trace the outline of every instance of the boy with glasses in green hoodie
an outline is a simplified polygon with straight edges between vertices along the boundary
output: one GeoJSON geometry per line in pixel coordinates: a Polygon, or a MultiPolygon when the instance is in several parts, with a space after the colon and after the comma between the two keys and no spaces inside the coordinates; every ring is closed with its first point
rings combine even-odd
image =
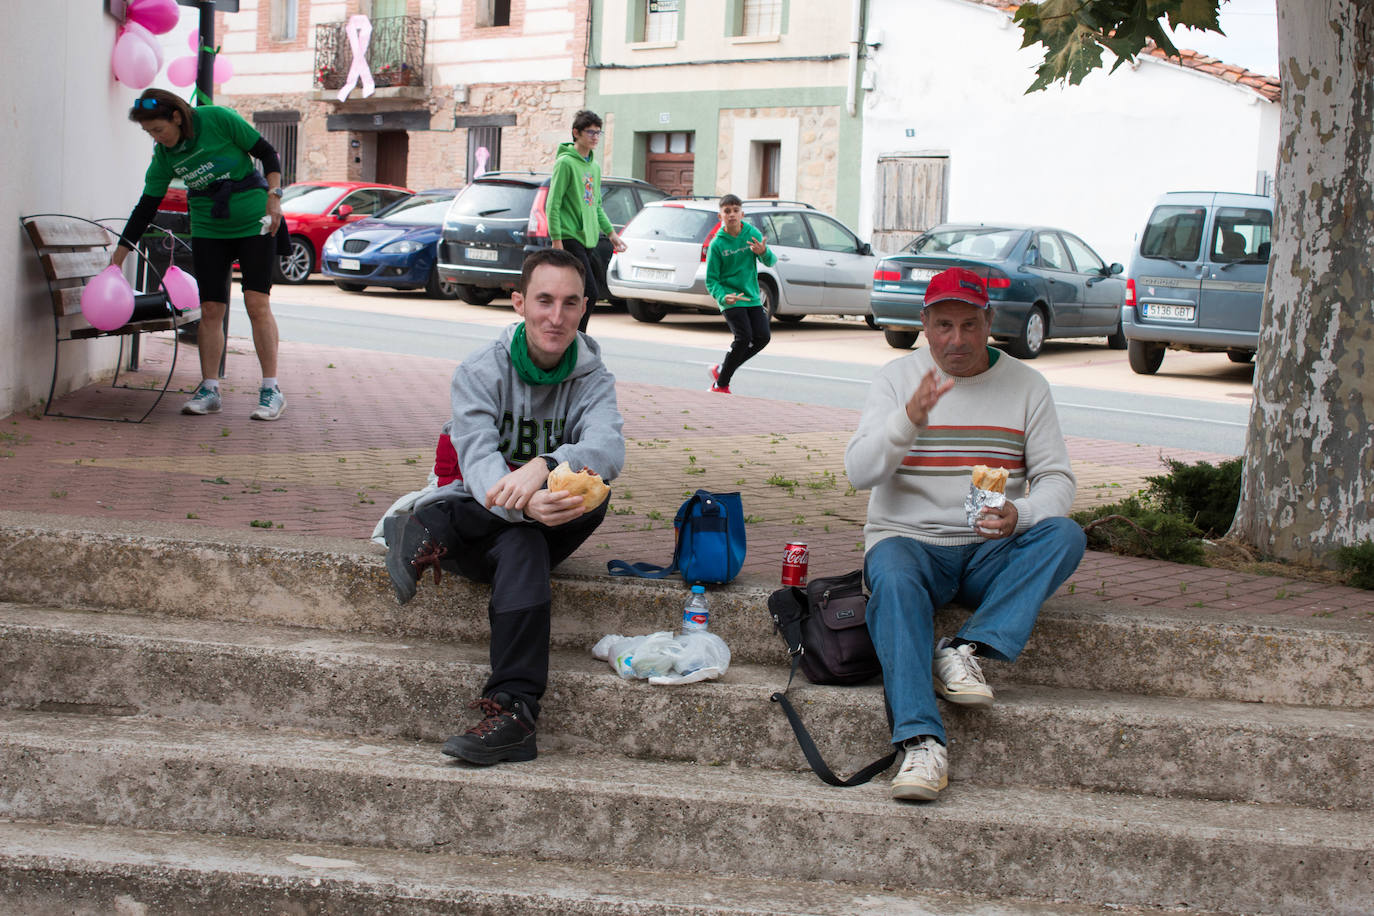
{"type": "Polygon", "coordinates": [[[592,111],[582,110],[575,115],[572,127],[572,141],[560,144],[552,171],[546,203],[549,236],[553,247],[571,252],[584,266],[584,293],[588,302],[578,330],[586,332],[593,306],[600,296],[592,255],[601,234],[606,234],[617,253],[626,249],[603,208],[601,194],[601,169],[591,158],[602,132],[602,119],[592,111]]]}

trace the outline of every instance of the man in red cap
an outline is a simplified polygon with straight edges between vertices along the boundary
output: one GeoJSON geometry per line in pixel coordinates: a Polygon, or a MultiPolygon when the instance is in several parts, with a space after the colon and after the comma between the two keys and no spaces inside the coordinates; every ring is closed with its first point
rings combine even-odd
{"type": "Polygon", "coordinates": [[[1047,381],[1027,365],[987,345],[993,317],[983,277],[955,266],[933,277],[927,286],[921,320],[928,345],[887,364],[872,382],[859,426],[848,446],[844,462],[852,486],[872,490],[865,529],[865,577],[870,593],[866,622],[882,665],[885,688],[893,716],[892,740],[905,754],[891,787],[894,799],[930,801],[947,785],[946,737],[935,697],[960,706],[989,708],[995,699],[977,661],[981,656],[1013,662],[1028,639],[1042,603],[1070,576],[1082,558],[1086,542],[1081,528],[1067,517],[1077,486],[1047,381]],[[1008,472],[1004,505],[979,508],[971,488],[971,471],[980,465],[1008,472]],[[974,611],[956,635],[934,642],[934,610],[955,600],[974,611]]]}

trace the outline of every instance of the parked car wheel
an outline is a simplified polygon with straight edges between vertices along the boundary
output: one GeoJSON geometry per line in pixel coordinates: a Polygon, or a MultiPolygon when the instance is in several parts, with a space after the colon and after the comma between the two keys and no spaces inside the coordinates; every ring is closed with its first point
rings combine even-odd
{"type": "Polygon", "coordinates": [[[500,290],[492,288],[481,287],[465,284],[456,284],[455,289],[457,296],[463,301],[475,305],[483,306],[492,302],[499,296],[500,290]]]}
{"type": "Polygon", "coordinates": [[[1161,365],[1166,349],[1163,345],[1134,340],[1130,340],[1128,346],[1128,359],[1131,369],[1138,374],[1152,375],[1156,373],[1161,365]]]}
{"type": "Polygon", "coordinates": [[[912,348],[918,338],[920,332],[888,328],[884,328],[883,332],[885,340],[890,347],[906,350],[912,348]]]}
{"type": "Polygon", "coordinates": [[[1229,360],[1234,363],[1244,364],[1249,363],[1253,360],[1255,355],[1253,351],[1233,349],[1225,351],[1229,360]]]}
{"type": "Polygon", "coordinates": [[[1042,306],[1036,305],[1028,311],[1018,336],[1009,342],[1009,350],[1013,356],[1022,359],[1034,359],[1041,353],[1046,335],[1046,319],[1042,306]]]}
{"type": "Polygon", "coordinates": [[[654,323],[661,321],[667,312],[661,304],[648,302],[637,299],[626,299],[626,306],[629,313],[637,322],[654,323]]]}
{"type": "Polygon", "coordinates": [[[426,295],[430,298],[445,300],[452,300],[458,298],[458,284],[443,280],[438,273],[437,266],[431,268],[425,288],[426,295]]]}
{"type": "Polygon", "coordinates": [[[339,280],[335,280],[334,285],[341,290],[349,292],[359,292],[363,291],[367,288],[365,284],[339,280]]]}
{"type": "Polygon", "coordinates": [[[1127,348],[1128,342],[1120,322],[1118,322],[1117,329],[1114,333],[1107,336],[1107,345],[1109,349],[1116,350],[1123,350],[1127,348]]]}
{"type": "Polygon", "coordinates": [[[865,316],[865,323],[870,329],[877,330],[880,328],[873,315],[870,313],[865,316]]]}
{"type": "Polygon", "coordinates": [[[313,247],[307,238],[299,236],[291,236],[289,254],[278,258],[277,281],[295,285],[304,283],[315,268],[313,247]]]}
{"type": "Polygon", "coordinates": [[[770,281],[761,277],[759,283],[761,303],[771,319],[780,322],[792,324],[800,322],[805,316],[800,314],[779,314],[777,310],[779,299],[777,291],[770,281]]]}

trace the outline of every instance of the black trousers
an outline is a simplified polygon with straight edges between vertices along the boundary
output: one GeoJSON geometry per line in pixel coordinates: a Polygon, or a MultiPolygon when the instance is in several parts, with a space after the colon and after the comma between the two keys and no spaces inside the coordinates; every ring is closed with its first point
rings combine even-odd
{"type": "Polygon", "coordinates": [[[443,562],[445,569],[492,586],[488,609],[491,633],[490,652],[491,673],[482,696],[503,692],[527,703],[532,714],[539,715],[539,701],[547,687],[551,617],[550,571],[574,552],[603,522],[610,499],[571,522],[552,528],[536,522],[511,523],[499,517],[468,496],[453,496],[427,504],[415,516],[448,550],[443,562]]]}
{"type": "Polygon", "coordinates": [[[735,371],[745,362],[764,349],[771,339],[768,314],[765,308],[760,306],[737,306],[724,309],[722,313],[734,336],[733,342],[722,363],[719,377],[716,384],[727,388],[735,371]]]}
{"type": "Polygon", "coordinates": [[[561,240],[564,249],[574,255],[582,262],[584,270],[584,294],[587,300],[585,311],[579,324],[579,330],[586,332],[593,308],[600,295],[599,288],[596,279],[596,270],[594,256],[581,242],[575,239],[566,238],[561,240]]]}

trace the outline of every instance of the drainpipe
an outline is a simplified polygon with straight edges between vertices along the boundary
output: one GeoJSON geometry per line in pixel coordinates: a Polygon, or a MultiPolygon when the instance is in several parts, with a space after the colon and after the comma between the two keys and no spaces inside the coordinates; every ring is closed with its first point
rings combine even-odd
{"type": "Polygon", "coordinates": [[[849,62],[846,101],[846,111],[851,117],[855,115],[857,108],[858,74],[860,63],[859,51],[862,40],[862,22],[863,0],[852,0],[851,27],[851,39],[849,45],[849,62]]]}

